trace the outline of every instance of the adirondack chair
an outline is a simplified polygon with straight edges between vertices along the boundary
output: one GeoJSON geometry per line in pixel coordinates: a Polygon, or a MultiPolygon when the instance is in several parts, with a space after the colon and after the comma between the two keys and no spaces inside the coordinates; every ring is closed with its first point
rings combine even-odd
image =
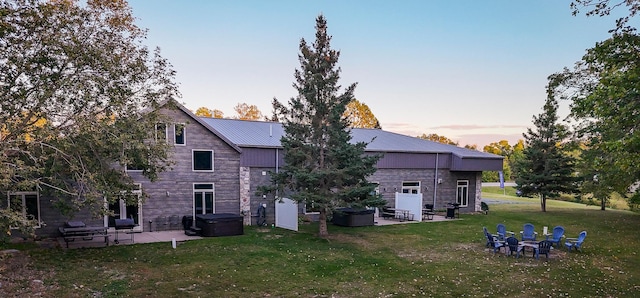
{"type": "Polygon", "coordinates": [[[497,230],[496,234],[501,241],[505,241],[508,236],[506,235],[509,234],[511,235],[509,236],[514,236],[514,232],[508,231],[506,230],[506,226],[503,224],[497,224],[496,228],[497,230]]]}
{"type": "Polygon", "coordinates": [[[516,254],[516,258],[519,258],[520,251],[522,250],[522,246],[521,248],[518,244],[519,243],[518,239],[512,236],[506,238],[506,243],[508,250],[508,255],[513,255],[514,251],[516,254]]]}
{"type": "Polygon", "coordinates": [[[504,241],[505,241],[506,235],[506,228],[504,224],[497,224],[496,228],[497,230],[496,234],[499,240],[504,241]]]}
{"type": "Polygon", "coordinates": [[[548,235],[550,234],[545,235],[547,241],[550,241],[558,247],[560,242],[564,236],[564,228],[561,226],[557,226],[553,228],[552,233],[552,234],[548,235]]]}
{"type": "Polygon", "coordinates": [[[487,232],[486,235],[487,239],[487,243],[493,248],[494,254],[502,248],[505,248],[505,253],[506,251],[506,247],[505,242],[498,240],[499,239],[491,234],[492,233],[487,232]]]}
{"type": "Polygon", "coordinates": [[[534,252],[535,254],[535,258],[538,259],[539,259],[540,254],[544,254],[546,257],[547,260],[549,258],[549,254],[552,246],[552,242],[551,241],[543,240],[545,241],[540,241],[538,244],[538,248],[536,248],[534,252]]]}
{"type": "Polygon", "coordinates": [[[528,241],[528,240],[532,241],[536,241],[537,232],[534,231],[534,225],[529,223],[527,223],[523,225],[523,231],[520,231],[522,241],[528,241]]]}
{"type": "Polygon", "coordinates": [[[581,250],[581,247],[586,237],[587,233],[586,231],[582,231],[579,235],[578,238],[566,238],[565,247],[570,251],[574,248],[577,250],[581,250]]]}
{"type": "Polygon", "coordinates": [[[488,236],[489,233],[486,227],[483,227],[483,231],[486,241],[487,239],[486,247],[490,247],[492,243],[493,242],[489,241],[490,238],[488,236]]]}

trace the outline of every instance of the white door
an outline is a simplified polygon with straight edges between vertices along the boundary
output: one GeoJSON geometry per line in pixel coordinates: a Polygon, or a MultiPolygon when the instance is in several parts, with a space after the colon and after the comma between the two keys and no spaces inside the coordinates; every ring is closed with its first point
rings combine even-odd
{"type": "Polygon", "coordinates": [[[298,207],[297,203],[292,200],[285,198],[283,198],[280,202],[276,201],[275,204],[275,218],[276,220],[275,225],[278,227],[291,230],[298,231],[298,207]]]}

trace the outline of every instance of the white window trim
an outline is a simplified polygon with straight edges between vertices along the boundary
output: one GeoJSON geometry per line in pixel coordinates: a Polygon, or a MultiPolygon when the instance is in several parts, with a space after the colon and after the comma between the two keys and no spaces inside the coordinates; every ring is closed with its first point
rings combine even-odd
{"type": "Polygon", "coordinates": [[[125,163],[125,171],[127,172],[140,173],[144,171],[142,170],[135,169],[131,170],[133,169],[128,169],[128,167],[125,163]]]}
{"type": "MultiPolygon", "coordinates": [[[[138,195],[138,219],[139,225],[133,228],[134,231],[143,231],[143,226],[144,224],[142,212],[142,183],[133,183],[133,185],[137,185],[137,189],[132,190],[131,193],[138,195]]],[[[105,215],[103,218],[104,227],[109,227],[108,219],[108,215],[105,215]]],[[[126,211],[126,206],[124,205],[124,201],[120,200],[119,205],[120,203],[120,209],[124,208],[126,211]]],[[[104,205],[105,209],[109,209],[109,205],[105,197],[104,199],[104,205]]],[[[114,232],[115,228],[110,226],[108,229],[109,232],[114,232]]],[[[125,193],[123,190],[121,193],[125,193]]],[[[120,219],[122,219],[122,215],[121,217],[120,219]]]]}
{"type": "MultiPolygon", "coordinates": [[[[41,212],[40,199],[39,192],[35,191],[22,191],[20,192],[8,192],[7,195],[7,207],[10,211],[11,205],[11,195],[20,196],[22,197],[22,215],[26,220],[26,211],[25,196],[28,195],[36,195],[37,211],[38,223],[36,227],[37,228],[42,228],[41,212]]],[[[10,227],[11,229],[15,229],[17,227],[10,227]]]]}
{"type": "MultiPolygon", "coordinates": [[[[191,199],[192,203],[192,212],[195,220],[195,215],[197,215],[195,209],[195,196],[196,192],[200,192],[211,191],[212,193],[212,210],[214,214],[216,211],[216,198],[215,187],[215,183],[211,182],[199,182],[195,183],[192,183],[192,195],[191,199]],[[209,184],[213,187],[210,189],[195,189],[195,185],[199,184],[197,185],[207,184],[209,184]]],[[[203,208],[207,209],[206,208],[205,202],[203,202],[203,208]]],[[[204,195],[203,198],[204,200],[204,195]]]]}
{"type": "Polygon", "coordinates": [[[174,141],[174,145],[177,146],[186,146],[187,141],[186,136],[186,124],[184,123],[177,123],[173,124],[174,141]],[[178,125],[181,125],[183,129],[182,133],[183,135],[183,140],[184,142],[182,144],[176,143],[176,137],[177,133],[176,128],[178,125]]]}
{"type": "Polygon", "coordinates": [[[460,207],[468,207],[469,201],[469,180],[457,180],[456,183],[456,203],[458,203],[459,194],[459,191],[461,186],[465,187],[464,185],[459,185],[460,182],[462,182],[466,183],[466,198],[464,201],[468,204],[464,204],[463,206],[462,202],[459,202],[461,204],[460,207]]]}
{"type": "Polygon", "coordinates": [[[402,181],[401,188],[401,193],[404,193],[403,189],[408,189],[410,190],[409,194],[412,194],[411,190],[415,189],[417,190],[417,194],[421,194],[421,181],[402,181]],[[419,185],[415,186],[405,186],[405,183],[416,183],[419,185]]]}
{"type": "Polygon", "coordinates": [[[156,123],[154,127],[155,128],[154,133],[155,140],[158,141],[158,125],[162,124],[163,125],[164,125],[165,130],[164,137],[165,135],[164,139],[165,143],[168,139],[168,125],[165,123],[156,123]]]}
{"type": "Polygon", "coordinates": [[[192,171],[195,172],[214,172],[215,167],[214,160],[215,162],[214,155],[214,150],[208,149],[192,149],[192,171]],[[211,152],[211,170],[198,170],[194,169],[195,165],[195,151],[207,151],[211,152]]]}

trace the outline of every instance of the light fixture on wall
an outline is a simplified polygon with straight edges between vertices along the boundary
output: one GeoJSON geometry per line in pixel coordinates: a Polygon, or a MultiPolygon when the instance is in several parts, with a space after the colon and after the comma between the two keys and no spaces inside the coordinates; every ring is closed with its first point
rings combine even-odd
{"type": "Polygon", "coordinates": [[[397,192],[397,187],[394,187],[394,192],[397,192]]]}
{"type": "Polygon", "coordinates": [[[166,196],[169,197],[170,196],[170,192],[168,191],[166,191],[166,196]]]}

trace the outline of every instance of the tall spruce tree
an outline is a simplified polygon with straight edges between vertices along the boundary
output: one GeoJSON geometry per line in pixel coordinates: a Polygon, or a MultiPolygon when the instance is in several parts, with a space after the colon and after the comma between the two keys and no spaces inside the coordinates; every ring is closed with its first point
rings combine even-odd
{"type": "Polygon", "coordinates": [[[527,145],[523,152],[523,157],[516,165],[516,177],[517,189],[521,191],[524,196],[538,195],[540,197],[541,209],[545,213],[547,198],[556,196],[560,193],[571,193],[575,192],[574,161],[567,151],[569,149],[568,130],[566,126],[558,122],[557,110],[558,106],[556,98],[556,88],[561,81],[561,76],[551,74],[547,88],[547,98],[541,114],[533,117],[535,129],[528,128],[527,133],[523,134],[527,145]]]}
{"type": "Polygon", "coordinates": [[[375,185],[367,181],[368,177],[376,171],[375,165],[380,156],[365,155],[364,149],[368,143],[351,144],[350,125],[349,120],[344,115],[347,106],[354,98],[353,94],[356,84],[351,84],[340,93],[341,87],[338,82],[341,70],[337,65],[340,52],[332,49],[330,45],[331,36],[327,36],[327,26],[325,17],[321,15],[316,18],[316,39],[312,46],[308,45],[305,39],[301,39],[299,56],[300,68],[295,70],[295,81],[293,85],[298,92],[297,96],[290,99],[287,107],[275,99],[273,103],[274,110],[283,126],[285,134],[281,140],[284,151],[285,164],[278,173],[273,173],[272,180],[273,186],[261,189],[266,190],[278,189],[291,199],[297,202],[313,206],[319,213],[319,236],[323,237],[328,235],[327,224],[327,215],[338,207],[382,206],[385,202],[374,193],[375,185]]]}

